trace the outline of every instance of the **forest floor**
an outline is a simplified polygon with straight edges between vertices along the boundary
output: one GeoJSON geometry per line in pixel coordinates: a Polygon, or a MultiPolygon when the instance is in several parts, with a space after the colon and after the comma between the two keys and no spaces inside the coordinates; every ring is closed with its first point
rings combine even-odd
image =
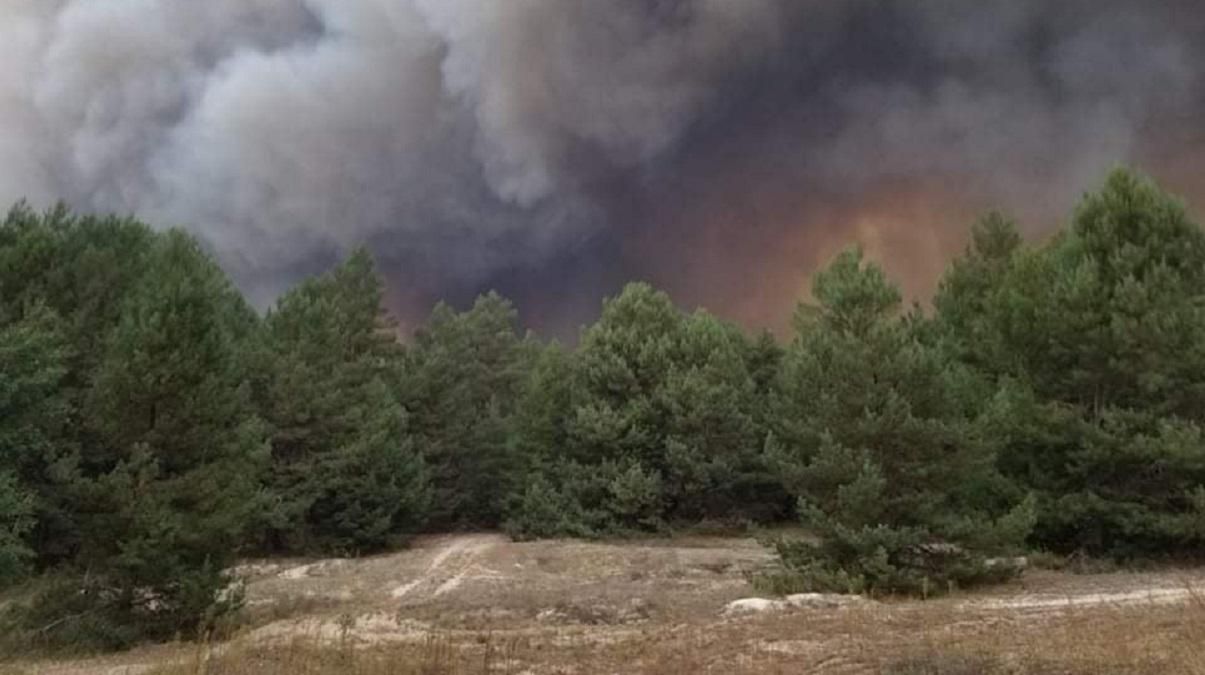
{"type": "Polygon", "coordinates": [[[140,675],[333,673],[450,675],[456,673],[552,674],[557,673],[880,673],[952,675],[979,673],[1205,673],[1205,569],[1083,574],[1034,569],[1008,585],[928,600],[899,600],[798,608],[769,603],[764,611],[724,611],[731,601],[760,595],[747,582],[748,573],[773,565],[773,554],[754,539],[696,536],[599,543],[571,541],[514,542],[496,533],[422,537],[404,552],[350,560],[249,561],[237,568],[246,580],[246,625],[230,640],[205,644],[181,643],[140,649],[110,657],[0,665],[0,673],[140,675]]]}

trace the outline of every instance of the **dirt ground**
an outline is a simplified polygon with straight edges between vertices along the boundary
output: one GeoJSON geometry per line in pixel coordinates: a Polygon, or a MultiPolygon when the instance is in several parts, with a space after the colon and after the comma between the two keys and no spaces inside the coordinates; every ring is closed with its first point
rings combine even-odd
{"type": "Polygon", "coordinates": [[[248,625],[230,642],[212,645],[167,645],[105,658],[0,666],[0,673],[134,675],[250,650],[263,654],[294,644],[356,650],[392,649],[431,652],[433,641],[459,654],[496,648],[511,653],[504,672],[529,674],[582,672],[786,672],[861,673],[884,672],[883,655],[992,650],[1006,660],[1048,640],[1054,655],[1079,648],[1086,662],[1127,658],[1164,664],[1205,620],[1205,569],[1087,575],[1032,570],[1015,582],[988,591],[924,601],[867,602],[850,607],[787,607],[768,602],[765,611],[725,612],[730,602],[759,595],[747,583],[747,574],[773,564],[773,554],[753,539],[697,537],[600,543],[570,541],[514,542],[494,533],[422,537],[404,552],[352,560],[249,561],[236,569],[246,580],[248,625]],[[1090,654],[1087,642],[1102,641],[1090,654]]]}

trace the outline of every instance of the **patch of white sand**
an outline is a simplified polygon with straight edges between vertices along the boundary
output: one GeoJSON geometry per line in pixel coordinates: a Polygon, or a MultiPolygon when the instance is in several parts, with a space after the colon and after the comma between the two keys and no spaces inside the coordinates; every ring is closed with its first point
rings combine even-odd
{"type": "Polygon", "coordinates": [[[1113,605],[1131,606],[1138,605],[1171,605],[1185,603],[1195,597],[1201,597],[1203,592],[1190,588],[1154,588],[1120,592],[1071,595],[1061,597],[1033,595],[1010,598],[971,601],[963,604],[964,607],[975,609],[1008,610],[1025,610],[1044,611],[1068,608],[1113,605]]]}

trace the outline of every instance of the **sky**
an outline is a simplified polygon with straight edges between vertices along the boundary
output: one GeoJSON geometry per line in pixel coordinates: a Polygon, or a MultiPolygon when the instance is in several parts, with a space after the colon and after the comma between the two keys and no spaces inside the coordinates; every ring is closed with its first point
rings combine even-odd
{"type": "Polygon", "coordinates": [[[1007,211],[1035,240],[1059,227],[1081,195],[1118,164],[1137,166],[1200,207],[1205,203],[1205,8],[1190,0],[434,0],[6,0],[0,14],[0,204],[26,199],[41,207],[61,200],[82,211],[133,213],[158,227],[183,226],[204,241],[251,300],[262,309],[303,276],[325,271],[358,245],[372,249],[386,278],[390,305],[406,327],[416,325],[440,298],[462,306],[483,290],[496,289],[515,300],[526,325],[569,338],[628,280],[645,280],[665,289],[684,309],[701,306],[752,329],[783,330],[816,269],[843,247],[858,243],[916,300],[928,298],[946,262],[963,248],[971,221],[989,208],[1007,211]]]}

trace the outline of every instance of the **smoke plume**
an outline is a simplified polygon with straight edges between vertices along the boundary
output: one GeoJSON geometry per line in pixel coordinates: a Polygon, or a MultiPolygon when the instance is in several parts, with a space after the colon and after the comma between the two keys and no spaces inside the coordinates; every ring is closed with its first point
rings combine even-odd
{"type": "Polygon", "coordinates": [[[134,213],[159,225],[183,225],[207,243],[252,298],[262,306],[303,275],[324,269],[353,246],[369,244],[385,266],[394,304],[410,319],[438,296],[459,300],[492,285],[517,298],[531,322],[565,332],[590,317],[602,295],[629,278],[651,278],[686,304],[702,304],[753,326],[780,326],[817,265],[841,246],[859,240],[915,295],[924,296],[976,212],[994,205],[1012,209],[1035,236],[1050,229],[1078,196],[1117,162],[1136,162],[1186,194],[1205,196],[1205,15],[1193,0],[988,0],[606,0],[5,0],[0,18],[0,202],[63,200],[80,209],[134,213]]]}

